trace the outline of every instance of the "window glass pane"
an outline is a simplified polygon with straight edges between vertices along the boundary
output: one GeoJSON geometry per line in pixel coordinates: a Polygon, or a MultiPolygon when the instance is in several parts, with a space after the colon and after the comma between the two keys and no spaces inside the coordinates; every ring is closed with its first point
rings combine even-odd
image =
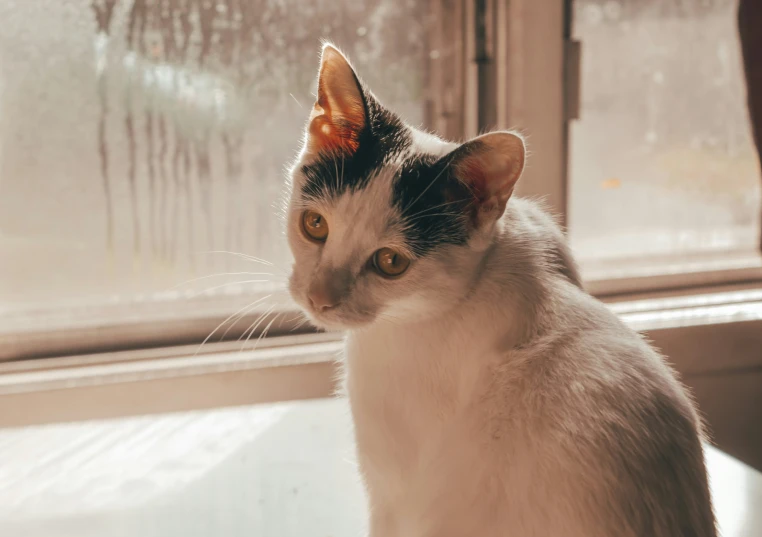
{"type": "Polygon", "coordinates": [[[611,261],[633,265],[694,259],[701,263],[720,251],[726,260],[740,259],[758,247],[761,177],[746,110],[745,85],[736,25],[736,0],[578,0],[574,2],[574,34],[582,43],[581,119],[572,123],[570,138],[570,225],[572,245],[587,268],[611,261]]]}
{"type": "Polygon", "coordinates": [[[79,303],[123,302],[152,296],[191,278],[222,272],[265,272],[274,274],[205,279],[180,287],[181,291],[206,289],[233,280],[250,280],[249,287],[281,282],[289,257],[277,211],[284,180],[284,167],[294,158],[312,103],[321,37],[341,45],[380,98],[414,122],[422,122],[426,3],[413,1],[299,0],[0,0],[0,266],[0,314],[35,307],[54,308],[79,303]],[[253,254],[277,265],[271,268],[227,254],[207,253],[221,250],[253,254]]]}

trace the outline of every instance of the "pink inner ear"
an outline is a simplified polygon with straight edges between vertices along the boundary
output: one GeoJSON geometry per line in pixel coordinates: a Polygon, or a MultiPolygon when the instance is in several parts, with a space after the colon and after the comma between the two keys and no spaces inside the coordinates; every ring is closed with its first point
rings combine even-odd
{"type": "Polygon", "coordinates": [[[318,82],[318,98],[311,115],[309,127],[308,147],[311,152],[333,152],[338,150],[353,153],[358,149],[360,134],[365,125],[365,111],[361,91],[352,68],[342,54],[332,47],[325,47],[323,54],[318,82]]]}
{"type": "Polygon", "coordinates": [[[472,144],[468,153],[459,157],[454,165],[456,174],[460,181],[467,186],[478,203],[483,204],[494,198],[500,205],[504,205],[510,197],[523,168],[524,158],[523,142],[513,134],[507,133],[495,133],[485,135],[467,144],[472,144]]]}
{"type": "Polygon", "coordinates": [[[471,192],[478,202],[483,202],[490,196],[489,181],[487,174],[485,173],[484,166],[479,157],[473,156],[469,156],[456,166],[456,174],[468,187],[471,192]]]}
{"type": "Polygon", "coordinates": [[[359,135],[362,127],[339,118],[334,119],[328,116],[328,114],[315,113],[310,123],[309,130],[309,141],[311,149],[317,152],[330,152],[340,150],[350,153],[354,153],[357,149],[359,145],[359,135]]]}

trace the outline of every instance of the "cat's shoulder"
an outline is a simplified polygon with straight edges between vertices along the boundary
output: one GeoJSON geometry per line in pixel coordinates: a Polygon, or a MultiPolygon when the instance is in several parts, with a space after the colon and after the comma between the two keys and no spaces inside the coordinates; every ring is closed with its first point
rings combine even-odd
{"type": "Polygon", "coordinates": [[[545,382],[543,375],[552,376],[556,386],[570,385],[579,379],[588,380],[599,385],[621,385],[643,377],[643,373],[649,373],[645,377],[660,376],[664,366],[663,359],[645,340],[641,335],[627,326],[604,304],[577,287],[566,282],[558,282],[554,285],[552,309],[545,320],[544,330],[518,349],[506,351],[507,360],[518,356],[524,364],[524,374],[536,372],[538,382],[545,382]]]}

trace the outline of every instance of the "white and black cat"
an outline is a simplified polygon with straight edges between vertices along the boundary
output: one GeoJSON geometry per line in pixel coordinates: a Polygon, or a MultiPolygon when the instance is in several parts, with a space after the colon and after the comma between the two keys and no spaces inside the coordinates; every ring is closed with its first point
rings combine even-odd
{"type": "Polygon", "coordinates": [[[323,47],[316,99],[301,152],[291,174],[287,237],[295,257],[290,292],[318,327],[347,330],[345,380],[355,425],[359,462],[369,499],[371,537],[552,537],[708,537],[716,535],[702,448],[702,429],[692,402],[663,358],[605,307],[580,289],[576,268],[559,229],[534,203],[510,197],[524,166],[525,149],[522,137],[510,132],[489,133],[458,145],[412,128],[378,102],[336,47],[323,47]]]}

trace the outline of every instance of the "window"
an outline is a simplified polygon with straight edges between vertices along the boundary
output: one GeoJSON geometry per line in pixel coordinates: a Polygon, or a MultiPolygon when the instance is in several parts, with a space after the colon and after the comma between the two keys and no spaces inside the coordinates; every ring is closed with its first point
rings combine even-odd
{"type": "Polygon", "coordinates": [[[605,294],[759,279],[759,168],[751,143],[738,48],[734,2],[643,2],[588,0],[558,2],[362,2],[195,0],[107,0],[22,3],[0,0],[0,73],[2,77],[0,143],[0,360],[86,354],[200,343],[203,339],[257,340],[262,336],[291,334],[302,322],[283,290],[289,257],[278,212],[286,165],[293,157],[313,99],[318,43],[322,36],[342,45],[379,97],[411,121],[459,139],[492,127],[523,127],[533,154],[518,193],[544,197],[566,225],[591,290],[605,294]],[[569,40],[582,42],[579,93],[573,60],[579,56],[569,40]],[[604,280],[625,280],[610,288],[604,280]],[[692,278],[710,270],[712,278],[692,278]]]}
{"type": "Polygon", "coordinates": [[[578,0],[573,5],[573,36],[582,43],[580,118],[570,123],[569,226],[572,245],[591,279],[615,274],[632,275],[692,270],[759,266],[760,172],[745,99],[746,89],[738,39],[736,0],[715,0],[706,2],[578,0]]]}
{"type": "MultiPolygon", "coordinates": [[[[145,335],[148,344],[199,341],[228,315],[252,303],[252,294],[273,295],[248,312],[282,308],[288,299],[276,292],[282,288],[290,259],[278,214],[287,164],[294,158],[312,104],[320,38],[331,39],[344,48],[378,96],[416,124],[424,121],[428,9],[423,2],[296,1],[176,0],[15,2],[0,0],[3,27],[0,31],[0,116],[0,324],[8,343],[0,356],[27,355],[55,354],[59,345],[67,352],[102,349],[126,338],[113,332],[105,342],[93,335],[41,344],[49,335],[108,324],[116,328],[145,319],[174,323],[177,329],[145,335]],[[205,318],[194,328],[180,329],[183,318],[205,318]],[[27,333],[25,347],[19,347],[18,333],[27,333]],[[245,257],[242,252],[266,260],[262,263],[245,257]]],[[[237,337],[252,325],[248,314],[228,333],[237,337]]],[[[285,314],[272,330],[288,331],[295,323],[284,323],[285,314]]]]}

